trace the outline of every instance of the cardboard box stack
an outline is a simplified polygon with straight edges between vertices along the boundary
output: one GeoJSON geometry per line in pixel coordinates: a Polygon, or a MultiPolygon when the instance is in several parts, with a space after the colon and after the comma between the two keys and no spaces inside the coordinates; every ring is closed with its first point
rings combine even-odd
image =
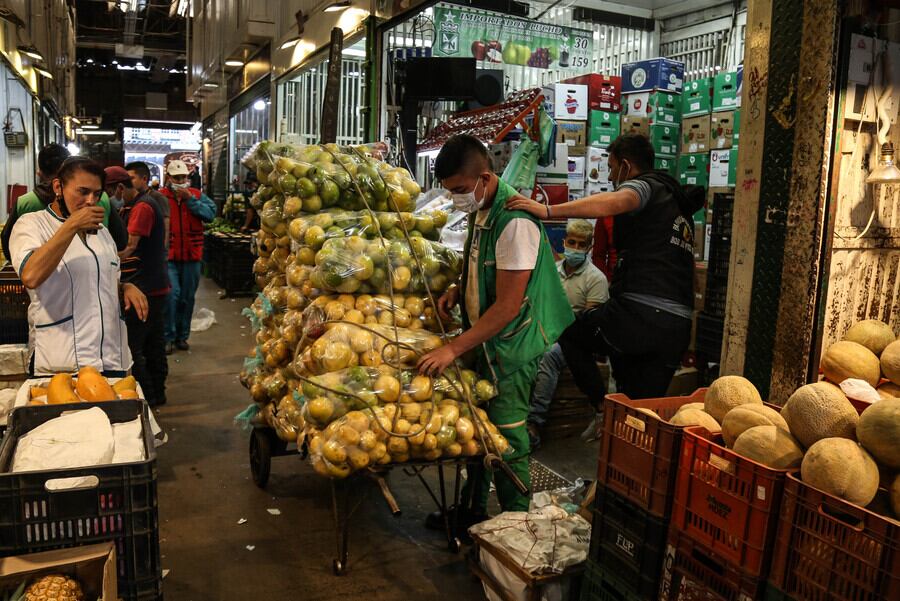
{"type": "Polygon", "coordinates": [[[742,82],[742,68],[737,71],[720,73],[713,79],[712,84],[709,148],[710,156],[709,163],[710,167],[709,188],[733,188],[736,184],[737,161],[739,141],[740,111],[740,90],[742,82]]]}
{"type": "Polygon", "coordinates": [[[653,145],[656,157],[656,168],[667,170],[674,176],[676,161],[680,146],[683,108],[684,63],[663,58],[657,58],[622,65],[622,102],[624,109],[621,133],[634,132],[645,134],[653,145]]]}

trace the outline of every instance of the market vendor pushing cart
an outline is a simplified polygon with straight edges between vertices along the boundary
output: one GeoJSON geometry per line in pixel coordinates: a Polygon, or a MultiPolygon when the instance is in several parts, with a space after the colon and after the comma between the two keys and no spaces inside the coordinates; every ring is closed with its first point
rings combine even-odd
{"type": "Polygon", "coordinates": [[[105,172],[95,161],[81,157],[72,157],[64,161],[52,182],[53,196],[44,209],[21,216],[14,226],[10,240],[11,260],[30,296],[29,319],[34,325],[34,346],[30,369],[34,375],[49,375],[61,372],[73,372],[85,366],[93,366],[108,377],[124,376],[132,362],[127,342],[127,332],[120,308],[120,294],[126,311],[134,310],[141,320],[147,316],[147,298],[132,284],[120,284],[120,266],[116,245],[108,230],[103,226],[104,210],[99,204],[104,185],[105,172]]]}
{"type": "MultiPolygon", "coordinates": [[[[526,427],[529,412],[531,391],[540,359],[574,318],[558,275],[551,247],[540,222],[526,212],[507,210],[506,203],[518,193],[492,172],[484,145],[474,137],[462,135],[449,139],[434,162],[434,176],[451,195],[455,208],[470,214],[463,273],[459,284],[450,288],[438,301],[438,309],[443,318],[460,301],[466,331],[447,345],[424,356],[419,363],[420,371],[429,374],[442,372],[464,353],[479,347],[479,369],[496,379],[499,393],[487,408],[488,415],[508,440],[512,450],[503,458],[524,485],[529,485],[529,440],[526,427]]],[[[491,474],[487,469],[470,475],[463,492],[463,499],[471,499],[471,506],[458,511],[459,524],[463,527],[485,518],[491,474]]],[[[509,477],[497,470],[495,483],[501,507],[505,511],[527,511],[530,499],[518,491],[509,477]]],[[[443,527],[441,516],[431,516],[432,525],[443,527]]]]}

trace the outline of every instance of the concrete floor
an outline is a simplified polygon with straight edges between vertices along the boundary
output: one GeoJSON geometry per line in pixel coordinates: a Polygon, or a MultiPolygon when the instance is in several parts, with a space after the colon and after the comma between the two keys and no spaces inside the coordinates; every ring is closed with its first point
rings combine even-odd
{"type": "MultiPolygon", "coordinates": [[[[332,575],[335,541],[330,484],[294,455],[274,459],[267,491],[257,488],[251,480],[248,456],[248,434],[233,424],[233,416],[249,405],[248,393],[238,382],[238,372],[252,339],[248,323],[239,313],[250,299],[220,300],[214,283],[204,278],[195,306],[213,309],[218,323],[208,331],[191,335],[191,352],[179,352],[169,357],[168,404],[156,413],[170,442],[159,449],[159,511],[166,600],[173,601],[235,601],[253,598],[282,600],[371,599],[386,600],[483,599],[481,585],[467,572],[463,554],[448,553],[443,535],[423,528],[424,516],[435,508],[421,483],[395,470],[389,480],[403,514],[393,518],[377,489],[366,483],[365,498],[352,522],[349,571],[343,578],[332,575]],[[279,509],[280,515],[269,514],[268,509],[279,509]]],[[[547,442],[535,456],[568,479],[592,478],[596,470],[597,445],[586,445],[576,438],[547,442]]]]}

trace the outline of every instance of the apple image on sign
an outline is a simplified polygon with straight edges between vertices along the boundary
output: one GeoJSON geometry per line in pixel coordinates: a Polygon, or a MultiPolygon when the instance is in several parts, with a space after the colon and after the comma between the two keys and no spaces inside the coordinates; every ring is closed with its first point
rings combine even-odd
{"type": "Polygon", "coordinates": [[[488,62],[497,63],[502,63],[503,59],[502,52],[503,48],[500,42],[496,40],[492,40],[487,43],[486,58],[488,62]]]}
{"type": "Polygon", "coordinates": [[[478,40],[472,43],[471,48],[471,53],[473,57],[477,60],[485,60],[486,56],[487,48],[486,44],[482,41],[478,40]]]}

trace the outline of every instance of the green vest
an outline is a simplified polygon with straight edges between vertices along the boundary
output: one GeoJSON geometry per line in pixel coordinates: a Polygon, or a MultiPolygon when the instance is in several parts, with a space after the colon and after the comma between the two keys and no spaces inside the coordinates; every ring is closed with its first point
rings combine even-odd
{"type": "MultiPolygon", "coordinates": [[[[20,217],[25,214],[42,210],[46,207],[34,191],[31,191],[19,197],[16,204],[16,215],[20,217]]],[[[110,202],[107,194],[104,191],[98,204],[104,208],[105,213],[103,221],[103,225],[108,228],[108,221],[110,209],[110,202]]]]}
{"type": "MultiPolygon", "coordinates": [[[[569,325],[574,322],[574,317],[559,276],[550,244],[540,221],[524,211],[510,211],[505,208],[506,201],[517,192],[503,180],[499,180],[496,194],[485,225],[476,226],[474,217],[470,217],[462,279],[462,298],[465,299],[471,247],[476,227],[480,230],[478,279],[480,316],[496,301],[496,243],[509,221],[515,218],[529,219],[541,229],[541,240],[536,265],[531,274],[520,313],[497,335],[483,344],[483,350],[490,365],[497,368],[501,375],[508,375],[547,351],[569,325]]],[[[471,327],[465,308],[465,301],[461,305],[465,326],[471,327]]]]}

